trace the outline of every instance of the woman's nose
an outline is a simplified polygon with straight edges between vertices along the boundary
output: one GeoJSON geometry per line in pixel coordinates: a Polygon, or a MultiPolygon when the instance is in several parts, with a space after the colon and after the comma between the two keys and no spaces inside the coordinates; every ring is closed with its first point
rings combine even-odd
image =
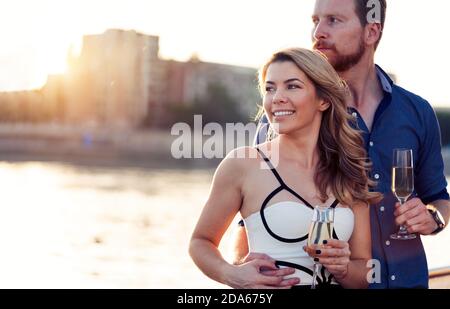
{"type": "Polygon", "coordinates": [[[273,97],[272,103],[285,103],[287,102],[287,98],[283,91],[281,90],[277,90],[273,97]]]}

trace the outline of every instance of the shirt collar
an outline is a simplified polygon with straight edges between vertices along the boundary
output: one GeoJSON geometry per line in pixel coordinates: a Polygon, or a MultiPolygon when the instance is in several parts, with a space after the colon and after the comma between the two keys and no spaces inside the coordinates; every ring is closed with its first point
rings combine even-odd
{"type": "Polygon", "coordinates": [[[392,86],[394,83],[393,81],[386,72],[385,72],[377,65],[376,64],[376,69],[377,75],[380,81],[382,87],[385,92],[392,94],[392,86]]]}
{"type": "MultiPolygon", "coordinates": [[[[384,92],[383,98],[376,111],[374,118],[374,124],[377,120],[390,104],[392,97],[392,91],[393,91],[392,87],[394,84],[393,80],[389,76],[386,72],[381,69],[382,68],[376,65],[376,72],[379,79],[384,92]]],[[[347,109],[349,113],[358,115],[358,110],[352,107],[348,107],[347,109]]],[[[368,132],[367,126],[360,124],[360,127],[365,127],[368,132]]],[[[358,121],[361,121],[361,117],[357,117],[358,121]]]]}

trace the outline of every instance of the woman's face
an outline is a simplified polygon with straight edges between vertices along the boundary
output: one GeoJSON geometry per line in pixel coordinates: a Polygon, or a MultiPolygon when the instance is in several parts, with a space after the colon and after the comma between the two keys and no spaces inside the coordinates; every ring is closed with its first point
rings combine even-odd
{"type": "Polygon", "coordinates": [[[306,75],[291,61],[284,61],[270,64],[267,70],[264,86],[264,95],[263,99],[265,112],[270,122],[277,133],[282,134],[286,134],[307,128],[311,128],[312,124],[316,124],[316,129],[320,128],[322,112],[329,106],[317,97],[314,85],[306,75]]]}

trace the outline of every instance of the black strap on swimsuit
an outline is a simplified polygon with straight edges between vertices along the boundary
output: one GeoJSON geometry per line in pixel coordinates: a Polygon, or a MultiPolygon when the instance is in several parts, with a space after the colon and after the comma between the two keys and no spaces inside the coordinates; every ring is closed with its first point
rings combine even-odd
{"type": "Polygon", "coordinates": [[[270,168],[272,172],[277,179],[280,184],[280,187],[273,191],[269,196],[272,197],[276,194],[272,194],[276,191],[279,190],[277,193],[283,190],[283,189],[286,190],[295,196],[299,199],[308,207],[312,209],[314,209],[314,207],[288,186],[284,182],[281,177],[272,163],[259,148],[256,148],[259,153],[266,163],[270,168]]]}
{"type": "MultiPolygon", "coordinates": [[[[288,186],[285,183],[270,160],[265,155],[258,147],[256,149],[268,166],[280,184],[280,186],[273,191],[267,196],[262,205],[260,211],[261,218],[264,226],[267,231],[271,236],[280,241],[288,243],[293,243],[300,242],[308,238],[308,234],[302,237],[291,239],[285,238],[278,235],[273,232],[268,225],[264,213],[266,207],[269,202],[275,195],[284,190],[289,192],[303,202],[305,206],[309,207],[310,209],[314,209],[314,207],[302,197],[288,186]]],[[[335,200],[330,207],[335,208],[339,204],[339,200],[335,200]]],[[[333,237],[337,239],[335,232],[333,230],[333,237]]]]}
{"type": "MultiPolygon", "coordinates": [[[[268,225],[264,214],[264,210],[269,202],[275,195],[284,190],[289,192],[303,202],[305,206],[314,209],[314,207],[297,193],[288,186],[285,183],[270,160],[265,155],[259,148],[256,148],[258,152],[269,167],[279,183],[281,185],[273,191],[267,196],[262,205],[260,211],[261,218],[264,226],[267,232],[274,238],[282,242],[289,243],[294,243],[303,241],[307,239],[309,235],[307,233],[305,236],[293,239],[284,238],[276,234],[272,231],[268,225]]],[[[301,265],[296,264],[282,261],[276,261],[276,266],[283,266],[295,268],[312,276],[313,272],[309,269],[301,265]]],[[[318,282],[318,287],[331,287],[331,281],[334,275],[331,275],[327,278],[325,274],[325,270],[323,266],[321,271],[322,279],[319,275],[317,278],[318,282]]],[[[336,208],[339,203],[337,199],[329,206],[332,208],[336,208]]],[[[333,238],[338,239],[336,232],[333,227],[333,238]]]]}
{"type": "MultiPolygon", "coordinates": [[[[316,288],[318,289],[325,288],[323,289],[334,288],[343,288],[339,285],[332,284],[332,279],[335,277],[331,274],[327,277],[325,273],[325,267],[321,267],[320,275],[317,276],[316,281],[317,279],[317,284],[316,288]]],[[[312,277],[314,272],[310,269],[301,265],[300,265],[293,263],[282,261],[276,261],[275,264],[277,267],[281,266],[298,269],[299,270],[311,276],[312,277]]],[[[301,288],[303,287],[301,286],[294,286],[291,288],[301,288]]],[[[309,286],[302,286],[307,288],[311,290],[311,286],[307,285],[309,286]]]]}

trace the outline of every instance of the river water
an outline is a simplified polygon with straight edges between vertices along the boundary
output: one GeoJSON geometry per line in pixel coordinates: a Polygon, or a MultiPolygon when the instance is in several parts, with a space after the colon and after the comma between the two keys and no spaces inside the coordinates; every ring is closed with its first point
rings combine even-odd
{"type": "MultiPolygon", "coordinates": [[[[189,238],[208,193],[213,171],[209,169],[186,170],[182,169],[160,170],[140,168],[96,168],[56,163],[23,162],[19,163],[0,163],[0,184],[2,197],[0,207],[0,233],[2,250],[0,256],[0,288],[217,288],[222,286],[208,279],[195,267],[187,253],[189,238]]],[[[450,228],[440,235],[424,239],[431,268],[450,265],[450,247],[441,244],[450,242],[450,228]]],[[[221,246],[228,259],[232,240],[232,231],[228,231],[221,246]]]]}

